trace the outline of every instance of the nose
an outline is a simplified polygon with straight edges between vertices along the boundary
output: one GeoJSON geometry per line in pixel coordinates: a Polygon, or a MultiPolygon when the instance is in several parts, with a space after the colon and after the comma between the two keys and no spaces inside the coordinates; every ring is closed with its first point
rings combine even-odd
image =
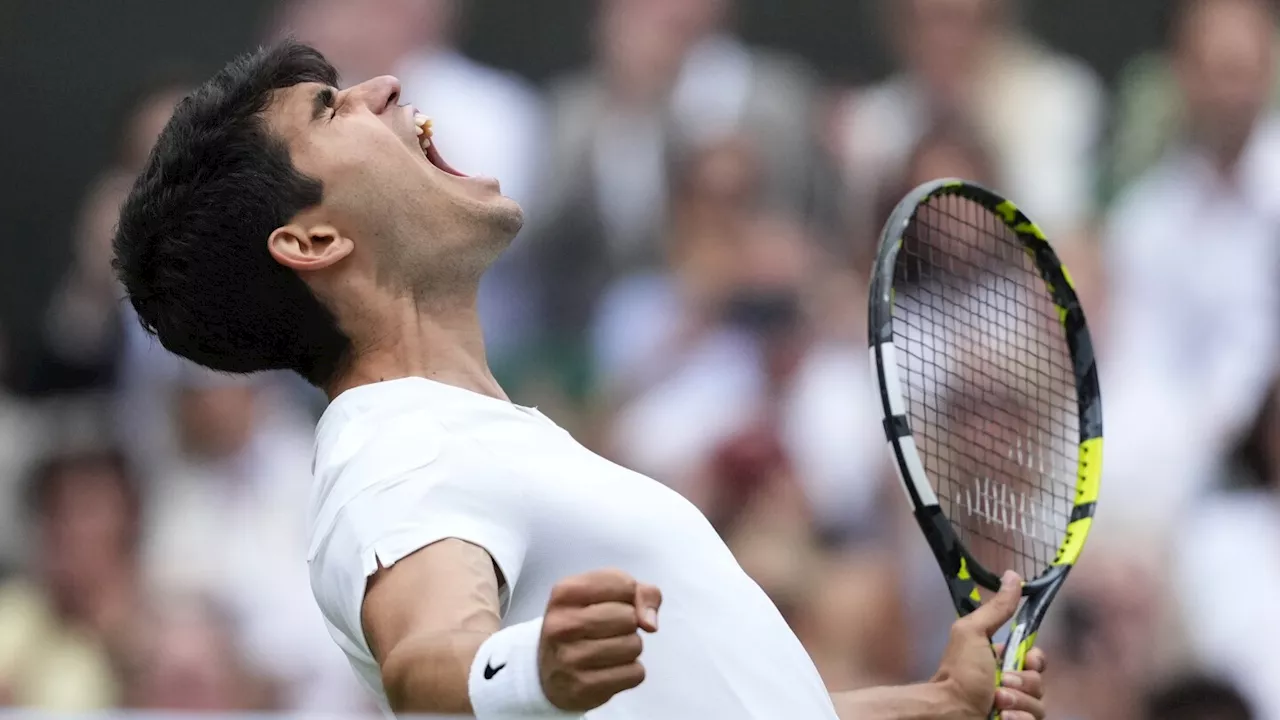
{"type": "Polygon", "coordinates": [[[395,107],[401,92],[401,83],[396,77],[388,75],[376,77],[352,87],[348,91],[352,100],[358,104],[362,104],[375,114],[379,114],[390,108],[395,107]]]}

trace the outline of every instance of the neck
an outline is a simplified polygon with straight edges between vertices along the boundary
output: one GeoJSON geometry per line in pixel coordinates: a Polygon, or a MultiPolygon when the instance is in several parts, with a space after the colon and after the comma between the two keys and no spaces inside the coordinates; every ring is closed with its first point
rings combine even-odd
{"type": "Polygon", "coordinates": [[[376,331],[357,347],[350,365],[327,390],[330,401],[346,390],[364,385],[407,377],[422,377],[504,400],[508,398],[488,367],[474,293],[466,301],[430,303],[409,298],[397,302],[381,320],[376,331]]]}

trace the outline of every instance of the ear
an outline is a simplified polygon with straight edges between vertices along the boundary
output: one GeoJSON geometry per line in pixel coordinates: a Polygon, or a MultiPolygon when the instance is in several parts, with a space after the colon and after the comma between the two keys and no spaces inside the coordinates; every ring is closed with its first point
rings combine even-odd
{"type": "Polygon", "coordinates": [[[327,225],[317,225],[308,228],[298,224],[290,224],[276,229],[269,238],[268,245],[272,257],[280,264],[299,272],[314,271],[325,269],[347,257],[354,249],[354,241],[342,235],[335,227],[327,225]]]}

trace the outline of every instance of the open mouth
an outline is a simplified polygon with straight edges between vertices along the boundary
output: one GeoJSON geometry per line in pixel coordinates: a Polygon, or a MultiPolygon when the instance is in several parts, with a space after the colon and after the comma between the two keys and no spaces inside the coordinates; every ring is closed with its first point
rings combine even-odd
{"type": "Polygon", "coordinates": [[[455,169],[446,162],[440,154],[433,140],[432,119],[420,113],[414,113],[414,119],[420,146],[427,161],[440,170],[448,174],[458,177],[470,177],[455,169]]]}

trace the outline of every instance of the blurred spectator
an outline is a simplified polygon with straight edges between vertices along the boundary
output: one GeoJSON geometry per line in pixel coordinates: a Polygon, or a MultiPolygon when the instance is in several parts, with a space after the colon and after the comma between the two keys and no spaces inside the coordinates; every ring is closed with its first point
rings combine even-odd
{"type": "Polygon", "coordinates": [[[673,3],[679,31],[691,40],[671,91],[670,104],[675,139],[682,148],[698,147],[743,134],[758,147],[762,164],[762,199],[769,211],[794,213],[811,225],[830,221],[833,184],[816,138],[819,85],[813,71],[797,60],[772,51],[750,47],[728,30],[737,0],[682,0],[673,3]]]}
{"type": "Polygon", "coordinates": [[[746,138],[736,138],[691,155],[672,187],[668,201],[672,206],[670,228],[664,249],[668,269],[634,272],[610,285],[601,300],[592,329],[593,363],[601,390],[622,397],[631,396],[653,382],[652,375],[665,376],[667,363],[683,356],[682,347],[703,337],[708,327],[714,326],[733,286],[733,262],[750,218],[760,204],[760,157],[746,138]]]}
{"type": "MultiPolygon", "coordinates": [[[[433,119],[436,142],[450,164],[465,173],[495,177],[501,182],[503,193],[521,203],[532,223],[540,204],[539,173],[546,133],[542,100],[531,86],[517,76],[479,63],[458,52],[455,43],[460,14],[466,5],[458,0],[379,0],[376,13],[363,0],[290,0],[280,19],[280,31],[315,45],[341,71],[345,83],[356,83],[377,75],[394,74],[401,80],[400,103],[409,103],[433,119]]],[[[528,337],[532,315],[527,303],[530,281],[521,268],[521,239],[487,275],[482,283],[480,305],[489,354],[500,364],[528,337]]]]}
{"type": "Polygon", "coordinates": [[[266,377],[225,376],[185,363],[171,400],[178,445],[157,463],[153,521],[149,523],[145,544],[148,575],[161,592],[206,595],[227,609],[238,639],[251,662],[280,681],[285,687],[284,707],[335,711],[363,706],[367,700],[337,647],[330,640],[311,594],[307,569],[308,541],[304,520],[311,484],[312,425],[266,377]]]}
{"type": "Polygon", "coordinates": [[[142,334],[127,304],[120,302],[121,296],[111,266],[111,244],[119,209],[135,177],[176,105],[186,92],[186,84],[167,76],[141,91],[120,123],[119,143],[113,165],[97,176],[88,189],[75,228],[70,266],[55,291],[36,336],[24,342],[18,350],[18,362],[10,370],[11,384],[20,394],[40,396],[114,389],[122,371],[123,350],[131,335],[142,334]]]}
{"type": "Polygon", "coordinates": [[[611,440],[614,454],[625,463],[649,473],[692,497],[726,529],[737,515],[748,511],[756,492],[775,499],[765,505],[807,518],[813,508],[820,531],[838,536],[866,531],[883,475],[882,443],[875,440],[874,408],[855,399],[872,397],[863,338],[837,325],[815,328],[813,318],[840,316],[820,307],[831,273],[819,272],[819,252],[810,236],[795,221],[760,210],[761,162],[754,144],[740,139],[716,143],[691,156],[671,195],[673,221],[667,246],[670,270],[626,275],[605,293],[593,333],[603,385],[622,403],[611,440]],[[853,398],[848,404],[827,402],[833,394],[853,398]]]}
{"type": "Polygon", "coordinates": [[[811,655],[828,686],[856,688],[921,681],[921,676],[913,674],[910,664],[914,649],[907,625],[909,615],[898,565],[901,557],[891,548],[860,547],[854,552],[829,553],[810,566],[811,578],[794,619],[791,624],[811,655]]]}
{"type": "Polygon", "coordinates": [[[277,703],[271,694],[272,688],[255,675],[236,645],[229,620],[219,613],[210,602],[197,598],[165,601],[150,618],[145,634],[129,663],[125,678],[124,707],[152,711],[180,711],[198,713],[223,712],[241,712],[273,709],[277,703]]]}
{"type": "Polygon", "coordinates": [[[877,86],[855,94],[848,100],[836,133],[854,205],[865,222],[880,223],[884,218],[869,216],[883,189],[882,180],[891,169],[899,166],[927,128],[959,121],[975,128],[994,151],[995,187],[1017,200],[1062,245],[1085,232],[1092,221],[1094,158],[1103,124],[1105,99],[1100,81],[1081,63],[1052,52],[1016,28],[1011,0],[901,0],[885,3],[895,50],[902,69],[898,75],[877,86]]]}
{"type": "MultiPolygon", "coordinates": [[[[1186,131],[1187,111],[1179,86],[1172,48],[1141,54],[1126,64],[1117,83],[1115,116],[1111,142],[1106,157],[1103,197],[1106,203],[1163,157],[1186,131]]],[[[1280,56],[1276,57],[1277,66],[1272,72],[1271,102],[1273,107],[1280,96],[1280,56]]],[[[1169,3],[1174,21],[1180,21],[1185,13],[1184,7],[1199,0],[1180,0],[1169,3]]]]}
{"type": "Polygon", "coordinates": [[[1109,221],[1105,244],[1111,318],[1101,351],[1103,391],[1107,399],[1107,501],[1101,506],[1102,528],[1144,536],[1155,546],[1184,503],[1211,480],[1214,462],[1233,444],[1259,406],[1276,360],[1280,215],[1280,119],[1264,113],[1273,82],[1275,22],[1270,6],[1259,0],[1198,0],[1187,5],[1176,29],[1176,67],[1189,118],[1185,139],[1121,196],[1109,221]],[[1153,472],[1152,457],[1163,460],[1153,472]]]}
{"type": "Polygon", "coordinates": [[[1163,599],[1180,594],[1179,586],[1164,587],[1143,563],[1127,556],[1124,545],[1097,542],[1092,538],[1045,622],[1038,642],[1053,659],[1053,669],[1047,676],[1047,695],[1054,697],[1054,716],[1083,720],[1127,720],[1141,716],[1144,693],[1152,678],[1185,667],[1186,661],[1181,627],[1170,625],[1174,612],[1163,599]]]}
{"type": "Polygon", "coordinates": [[[129,330],[110,262],[112,238],[119,209],[131,186],[132,177],[120,170],[112,170],[95,181],[88,194],[77,225],[71,267],[55,291],[37,339],[23,348],[21,364],[13,369],[13,388],[22,394],[40,396],[89,391],[104,391],[113,388],[118,375],[124,336],[129,330]]]}
{"type": "Polygon", "coordinates": [[[113,707],[120,697],[113,661],[128,652],[130,640],[142,630],[139,620],[148,600],[140,585],[136,551],[140,526],[140,489],[118,451],[76,451],[55,456],[40,465],[33,474],[26,496],[36,542],[28,573],[0,586],[0,694],[20,705],[60,711],[86,711],[113,707]]]}
{"type": "Polygon", "coordinates": [[[904,156],[902,166],[885,170],[884,184],[876,198],[874,215],[880,225],[868,228],[865,237],[859,239],[855,248],[857,258],[869,274],[877,250],[883,225],[900,201],[915,188],[928,182],[947,177],[961,178],[994,187],[995,183],[994,159],[991,151],[976,133],[956,120],[927,128],[904,156]]]}
{"type": "Polygon", "coordinates": [[[1261,720],[1280,720],[1280,658],[1275,651],[1280,645],[1280,624],[1274,621],[1275,608],[1280,607],[1280,399],[1279,384],[1274,383],[1248,435],[1235,452],[1226,478],[1229,487],[1201,499],[1179,519],[1174,537],[1171,586],[1179,589],[1176,596],[1191,646],[1200,661],[1232,678],[1259,710],[1261,720]],[[1214,591],[1229,586],[1230,592],[1214,591]]]}
{"type": "Polygon", "coordinates": [[[760,199],[771,209],[808,219],[822,192],[815,130],[816,84],[806,69],[790,61],[746,46],[724,30],[730,3],[723,0],[601,0],[594,30],[595,61],[593,67],[558,82],[553,88],[548,206],[535,241],[543,317],[551,342],[574,344],[593,316],[599,295],[614,277],[659,264],[662,254],[661,239],[669,212],[670,167],[690,151],[733,135],[745,135],[761,156],[760,199]]]}
{"type": "MultiPolygon", "coordinates": [[[[834,160],[817,145],[818,81],[802,63],[746,44],[732,32],[735,0],[594,0],[593,65],[553,84],[549,106],[525,80],[466,57],[457,48],[469,4],[458,0],[285,0],[271,30],[317,44],[351,82],[390,72],[402,80],[401,100],[432,116],[443,154],[464,171],[495,176],[528,210],[528,230],[485,280],[480,297],[492,365],[514,396],[534,399],[584,441],[676,488],[702,507],[744,567],[777,604],[830,684],[846,687],[919,681],[933,671],[955,612],[889,468],[866,351],[866,280],[882,221],[907,190],[944,175],[974,179],[1006,192],[1045,227],[1074,275],[1102,361],[1108,445],[1099,525],[1042,632],[1053,717],[1074,720],[1279,720],[1276,607],[1280,605],[1280,403],[1272,383],[1280,306],[1280,141],[1277,30],[1271,0],[1178,0],[1168,53],[1139,58],[1124,75],[1106,193],[1119,192],[1103,249],[1090,242],[1094,149],[1106,103],[1093,72],[1031,40],[1017,25],[1017,0],[884,0],[900,71],[884,84],[845,96],[835,115],[834,160]],[[859,226],[845,247],[825,247],[837,189],[827,165],[837,165],[851,192],[838,213],[859,226]],[[1169,674],[1196,666],[1232,681],[1169,674]]],[[[116,208],[187,83],[170,73],[130,100],[111,159],[85,192],[68,264],[31,337],[14,337],[2,376],[23,401],[0,397],[0,482],[17,484],[29,459],[102,433],[100,406],[113,405],[112,451],[60,451],[37,467],[27,495],[31,527],[21,544],[18,506],[0,495],[0,702],[68,712],[109,708],[219,712],[291,710],[337,713],[372,709],[326,632],[308,588],[305,507],[309,495],[313,419],[297,403],[325,398],[293,377],[227,378],[181,364],[140,330],[108,267],[116,208]]]]}
{"type": "Polygon", "coordinates": [[[1145,720],[1255,720],[1259,717],[1253,712],[1248,703],[1230,683],[1206,676],[1188,676],[1173,679],[1154,689],[1147,698],[1145,720]]]}

